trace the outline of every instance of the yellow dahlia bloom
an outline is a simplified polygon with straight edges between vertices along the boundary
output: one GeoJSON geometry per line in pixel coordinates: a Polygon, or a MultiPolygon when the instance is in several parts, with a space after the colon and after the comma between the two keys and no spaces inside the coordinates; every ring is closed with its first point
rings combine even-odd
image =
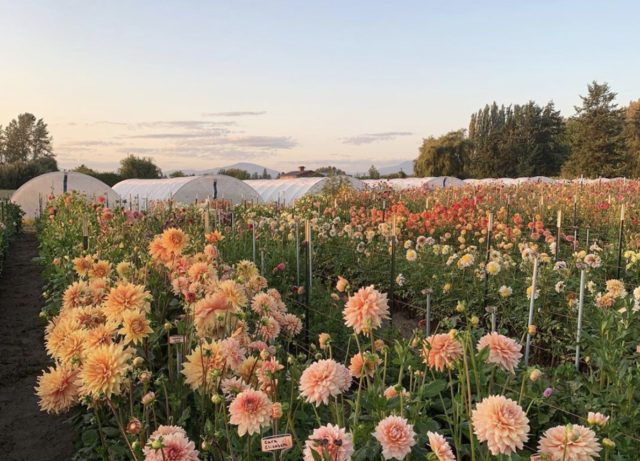
{"type": "Polygon", "coordinates": [[[82,257],[77,257],[72,261],[74,265],[74,269],[79,276],[83,277],[87,275],[89,270],[92,268],[93,262],[91,257],[87,255],[88,256],[82,257]]]}
{"type": "Polygon", "coordinates": [[[110,262],[101,260],[94,263],[92,267],[89,271],[89,277],[92,279],[97,279],[104,278],[108,277],[112,270],[112,266],[110,262]]]}
{"type": "Polygon", "coordinates": [[[58,359],[64,363],[71,364],[74,360],[78,360],[82,361],[85,355],[85,343],[87,335],[87,330],[80,329],[69,333],[61,343],[54,357],[58,359]]]}
{"type": "Polygon", "coordinates": [[[225,294],[234,311],[235,310],[246,307],[248,303],[248,300],[245,294],[242,286],[232,280],[226,280],[218,284],[218,290],[225,294]]]}
{"type": "Polygon", "coordinates": [[[57,414],[67,411],[78,402],[78,395],[77,376],[80,369],[63,364],[59,364],[56,368],[49,367],[49,371],[44,371],[43,375],[38,378],[38,385],[35,389],[40,399],[39,405],[42,410],[51,413],[57,414]]]}
{"type": "Polygon", "coordinates": [[[71,332],[81,329],[82,327],[79,321],[70,316],[63,313],[51,321],[47,326],[45,332],[45,343],[48,354],[53,357],[56,357],[64,341],[71,332]]]}
{"type": "Polygon", "coordinates": [[[191,386],[193,390],[197,390],[200,386],[209,385],[212,380],[211,371],[216,370],[222,373],[224,369],[226,361],[223,347],[221,342],[217,341],[213,341],[210,345],[206,343],[198,346],[186,358],[182,372],[186,378],[185,382],[191,386]]]}
{"type": "Polygon", "coordinates": [[[150,328],[150,323],[146,316],[146,312],[135,310],[130,311],[125,311],[123,315],[122,326],[118,333],[125,336],[124,341],[127,344],[131,342],[135,344],[141,343],[143,339],[153,332],[152,328],[150,328]]]}
{"type": "Polygon", "coordinates": [[[161,236],[161,240],[163,245],[167,250],[175,255],[180,255],[182,251],[188,242],[188,236],[180,229],[173,228],[165,230],[161,236]]]}
{"type": "Polygon", "coordinates": [[[98,398],[103,394],[108,398],[121,393],[121,385],[125,378],[126,374],[130,367],[128,362],[131,358],[131,353],[124,349],[124,345],[120,344],[112,344],[108,346],[103,345],[89,351],[83,364],[82,369],[79,374],[79,378],[81,383],[81,392],[90,394],[92,396],[98,398]]]}

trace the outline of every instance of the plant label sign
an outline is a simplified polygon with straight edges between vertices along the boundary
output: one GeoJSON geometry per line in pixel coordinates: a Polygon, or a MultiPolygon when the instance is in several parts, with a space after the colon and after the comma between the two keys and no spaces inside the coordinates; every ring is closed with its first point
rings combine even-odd
{"type": "Polygon", "coordinates": [[[290,434],[281,434],[283,435],[278,435],[267,437],[262,438],[261,443],[262,451],[266,452],[278,450],[284,450],[292,448],[293,444],[292,437],[290,434]]]}
{"type": "Polygon", "coordinates": [[[184,343],[185,337],[180,335],[172,335],[174,336],[170,336],[169,341],[170,344],[177,344],[184,343]]]}

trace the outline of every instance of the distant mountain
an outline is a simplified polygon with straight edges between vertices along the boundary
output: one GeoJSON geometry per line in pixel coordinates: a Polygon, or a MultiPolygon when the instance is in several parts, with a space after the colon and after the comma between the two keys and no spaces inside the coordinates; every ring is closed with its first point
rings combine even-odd
{"type": "Polygon", "coordinates": [[[402,170],[405,174],[409,175],[413,175],[413,161],[409,160],[411,161],[406,161],[398,165],[388,167],[378,168],[380,175],[386,175],[396,173],[402,170]]]}
{"type": "MultiPolygon", "coordinates": [[[[219,170],[223,169],[227,170],[233,168],[247,171],[251,174],[256,173],[261,176],[265,168],[264,166],[259,165],[251,163],[240,162],[235,164],[225,166],[211,169],[203,170],[187,170],[185,169],[181,170],[184,174],[189,175],[196,175],[217,174],[219,170]]],[[[277,178],[279,172],[270,168],[266,168],[268,174],[270,174],[273,179],[277,178]]],[[[169,170],[164,173],[168,175],[177,170],[169,170]]]]}

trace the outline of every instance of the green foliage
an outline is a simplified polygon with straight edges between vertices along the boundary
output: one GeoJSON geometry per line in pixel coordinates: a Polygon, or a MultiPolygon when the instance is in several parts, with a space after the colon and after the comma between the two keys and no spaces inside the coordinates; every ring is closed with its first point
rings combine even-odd
{"type": "Polygon", "coordinates": [[[466,136],[466,130],[462,129],[450,132],[438,138],[430,137],[423,140],[418,159],[414,161],[414,174],[419,177],[454,176],[460,178],[465,176],[465,172],[467,168],[472,147],[472,143],[466,136]]]}
{"type": "Polygon", "coordinates": [[[113,172],[98,172],[82,164],[78,167],[76,167],[73,171],[91,176],[96,178],[103,182],[111,187],[124,179],[118,174],[113,172]]]}
{"type": "Polygon", "coordinates": [[[0,163],[4,163],[27,162],[44,158],[53,158],[52,139],[49,134],[47,126],[42,119],[37,119],[33,114],[27,113],[23,113],[9,123],[4,130],[0,129],[0,163]]]}
{"type": "Polygon", "coordinates": [[[120,161],[121,166],[118,172],[123,179],[139,178],[146,179],[156,179],[162,177],[162,171],[156,164],[152,157],[137,157],[133,155],[129,155],[120,161]]]}
{"type": "Polygon", "coordinates": [[[623,130],[625,123],[625,111],[614,102],[617,94],[611,91],[607,83],[600,84],[595,81],[588,86],[588,96],[580,96],[582,100],[582,106],[575,106],[576,113],[570,125],[569,140],[571,147],[571,156],[563,168],[563,175],[575,177],[583,175],[592,179],[599,176],[612,178],[626,175],[628,171],[627,156],[623,130]]]}
{"type": "Polygon", "coordinates": [[[640,100],[630,102],[630,103],[626,110],[626,121],[623,131],[626,144],[627,154],[633,177],[638,177],[640,174],[640,100]]]}
{"type": "Polygon", "coordinates": [[[380,174],[377,168],[373,165],[368,169],[369,177],[372,179],[378,179],[380,178],[380,174]]]}
{"type": "Polygon", "coordinates": [[[32,178],[49,172],[58,171],[58,167],[55,158],[51,157],[42,157],[37,159],[24,162],[21,161],[0,165],[0,189],[17,189],[32,178]]]}
{"type": "Polygon", "coordinates": [[[18,205],[9,202],[1,201],[0,204],[0,275],[1,275],[7,250],[10,244],[21,229],[23,212],[18,205]]]}
{"type": "Polygon", "coordinates": [[[178,170],[173,172],[168,176],[171,178],[183,177],[187,176],[180,170],[178,170]]]}
{"type": "Polygon", "coordinates": [[[240,169],[234,168],[232,168],[228,169],[220,169],[217,174],[231,176],[236,178],[240,180],[246,180],[251,179],[251,175],[248,171],[240,169]]]}
{"type": "Polygon", "coordinates": [[[334,166],[328,166],[324,167],[316,168],[315,171],[317,173],[325,174],[328,176],[335,176],[346,175],[345,171],[334,166]]]}

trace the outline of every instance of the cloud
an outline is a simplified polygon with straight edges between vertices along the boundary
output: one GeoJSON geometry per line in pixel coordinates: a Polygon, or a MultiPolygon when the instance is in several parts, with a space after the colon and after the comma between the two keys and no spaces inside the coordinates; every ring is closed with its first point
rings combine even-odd
{"type": "Polygon", "coordinates": [[[177,120],[173,121],[162,121],[140,122],[128,125],[133,129],[141,129],[145,128],[156,129],[177,128],[190,129],[209,129],[216,126],[229,126],[236,125],[236,122],[231,121],[221,122],[194,120],[177,120]]]}
{"type": "Polygon", "coordinates": [[[215,112],[203,113],[202,116],[209,117],[231,117],[252,116],[258,116],[263,115],[267,113],[266,111],[232,111],[230,112],[215,112]]]}
{"type": "Polygon", "coordinates": [[[107,147],[112,146],[118,146],[123,144],[119,142],[110,141],[94,140],[82,140],[80,141],[76,141],[63,144],[58,147],[64,148],[75,147],[84,147],[103,146],[107,147]]]}
{"type": "Polygon", "coordinates": [[[410,136],[414,134],[411,132],[384,132],[382,133],[361,134],[353,137],[342,138],[342,142],[346,144],[360,145],[383,141],[389,141],[401,136],[410,136]]]}
{"type": "Polygon", "coordinates": [[[118,136],[119,139],[175,139],[198,138],[202,138],[219,137],[227,134],[231,131],[224,129],[213,129],[209,130],[194,131],[187,133],[149,133],[137,135],[118,136]]]}
{"type": "Polygon", "coordinates": [[[275,150],[256,150],[258,151],[229,147],[221,148],[214,150],[207,146],[173,146],[171,147],[154,148],[146,147],[132,147],[119,149],[119,153],[171,158],[224,159],[246,160],[271,157],[277,154],[275,150]]]}

